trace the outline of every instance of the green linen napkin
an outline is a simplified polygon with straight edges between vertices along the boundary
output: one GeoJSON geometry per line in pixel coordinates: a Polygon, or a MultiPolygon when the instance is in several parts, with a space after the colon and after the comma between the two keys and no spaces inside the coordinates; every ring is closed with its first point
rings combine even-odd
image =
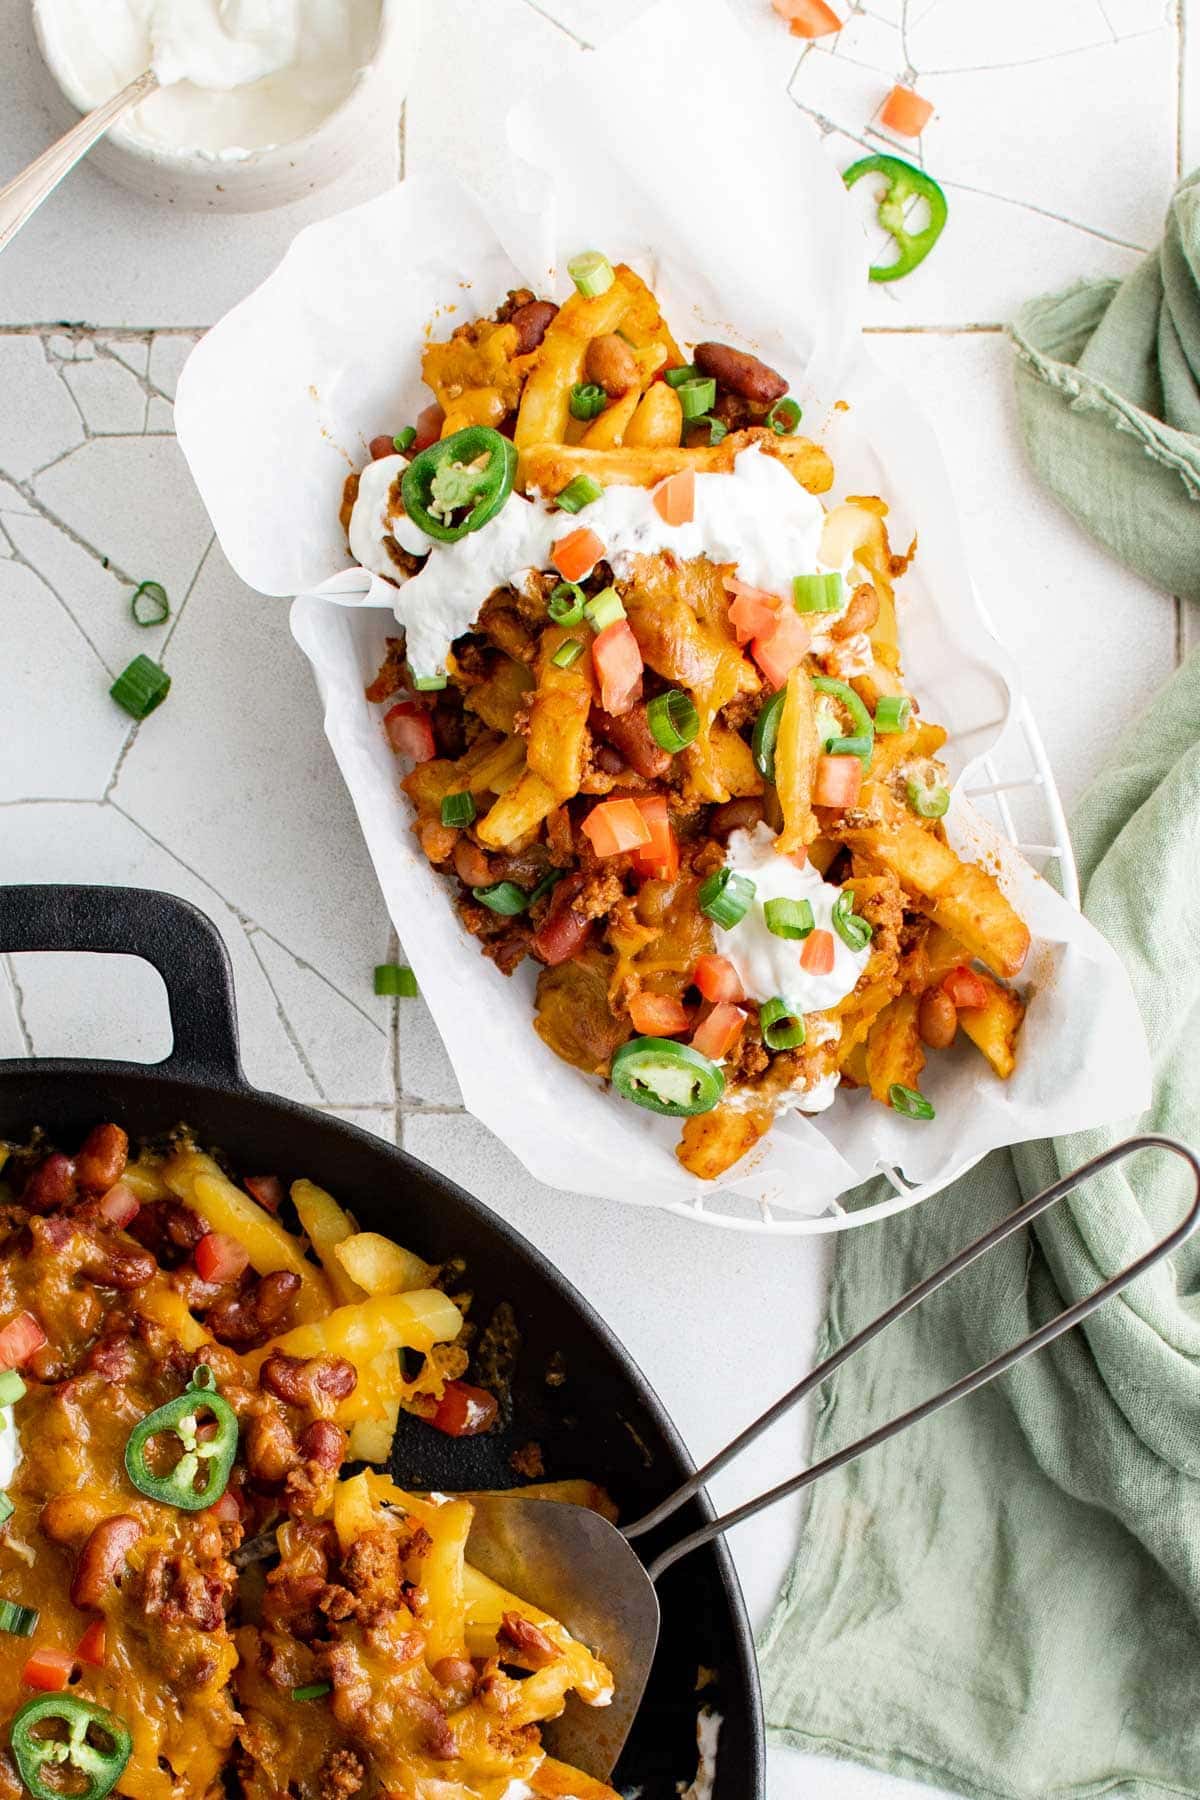
{"type": "MultiPolygon", "coordinates": [[[[761,1646],[766,1715],[775,1734],[798,1747],[853,1759],[973,1797],[1200,1796],[1200,1241],[1195,1239],[1078,1330],[988,1388],[816,1484],[798,1556],[761,1646]]],[[[904,1215],[839,1239],[822,1355],[1026,1197],[1141,1123],[1200,1146],[1200,662],[1196,653],[1126,738],[1072,820],[1085,912],[1124,957],[1146,1024],[1155,1065],[1154,1103],[1142,1121],[994,1154],[951,1189],[904,1215]]],[[[1093,284],[1027,307],[1015,327],[1021,420],[1032,460],[1056,493],[1115,553],[1162,588],[1200,597],[1200,295],[1200,189],[1194,176],[1174,197],[1164,246],[1123,284],[1093,284]]],[[[1111,1171],[1000,1248],[855,1358],[826,1389],[815,1429],[814,1462],[989,1358],[1128,1262],[1180,1217],[1190,1194],[1184,1167],[1158,1153],[1111,1171]]]]}

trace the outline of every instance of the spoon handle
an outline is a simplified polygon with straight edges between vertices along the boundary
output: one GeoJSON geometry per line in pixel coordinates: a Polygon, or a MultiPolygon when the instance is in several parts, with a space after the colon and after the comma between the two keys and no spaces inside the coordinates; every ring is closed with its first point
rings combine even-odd
{"type": "Polygon", "coordinates": [[[4,248],[74,165],[111,126],[159,86],[154,72],[148,69],[102,105],[89,113],[0,191],[0,251],[4,248]]]}
{"type": "Polygon", "coordinates": [[[1014,1211],[913,1288],[841,1346],[650,1514],[624,1528],[625,1537],[634,1539],[669,1517],[744,1449],[876,1336],[1000,1242],[1027,1225],[1094,1175],[1144,1149],[1162,1149],[1185,1161],[1195,1189],[1186,1216],[1169,1234],[1124,1269],[1006,1351],[938,1393],[766,1493],[751,1500],[667,1548],[647,1569],[652,1581],[684,1555],[769,1506],[819,1479],[958,1399],[972,1393],[1075,1326],[1183,1242],[1200,1220],[1200,1156],[1183,1144],[1163,1135],[1145,1134],[1129,1138],[1076,1169],[1014,1211]]]}

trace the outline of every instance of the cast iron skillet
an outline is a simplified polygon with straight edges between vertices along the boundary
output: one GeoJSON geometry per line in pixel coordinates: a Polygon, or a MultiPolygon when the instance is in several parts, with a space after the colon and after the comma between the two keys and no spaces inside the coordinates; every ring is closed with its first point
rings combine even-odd
{"type": "MultiPolygon", "coordinates": [[[[39,1124],[64,1148],[73,1149],[93,1124],[114,1119],[137,1140],[185,1123],[244,1170],[314,1179],[350,1207],[364,1226],[388,1233],[433,1261],[464,1257],[467,1283],[476,1296],[472,1317],[484,1325],[505,1302],[514,1309],[520,1337],[509,1418],[501,1431],[476,1439],[450,1440],[403,1414],[393,1451],[392,1472],[414,1490],[517,1486],[508,1457],[531,1440],[541,1444],[548,1477],[584,1476],[604,1483],[628,1518],[645,1513],[693,1471],[686,1450],[653,1391],[612,1332],[560,1273],[506,1223],[438,1172],[358,1129],[249,1087],[240,1067],[232,977],[223,943],[213,924],[190,904],[162,892],[124,888],[0,886],[0,951],[86,951],[137,955],[155,966],[166,984],[174,1042],[171,1054],[157,1066],[78,1060],[0,1060],[0,1136],[20,1139],[39,1124]]],[[[687,1558],[659,1584],[664,1627],[647,1697],[614,1781],[618,1788],[639,1789],[644,1800],[676,1800],[677,1784],[696,1772],[695,1719],[702,1698],[723,1714],[715,1800],[765,1800],[762,1718],[752,1642],[736,1575],[723,1542],[687,1558]],[[716,1683],[696,1693],[699,1666],[716,1671],[716,1683]]],[[[694,1504],[666,1528],[671,1538],[713,1516],[707,1502],[694,1504]]],[[[643,1547],[649,1560],[660,1546],[649,1536],[643,1547]]],[[[708,1379],[697,1342],[697,1376],[708,1379]]]]}

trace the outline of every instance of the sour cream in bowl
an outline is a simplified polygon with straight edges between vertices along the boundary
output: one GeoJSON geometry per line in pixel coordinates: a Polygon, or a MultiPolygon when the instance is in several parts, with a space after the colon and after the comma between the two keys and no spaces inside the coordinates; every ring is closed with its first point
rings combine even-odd
{"type": "Polygon", "coordinates": [[[153,68],[161,87],[138,105],[91,154],[91,160],[120,182],[155,198],[197,208],[250,211],[295,199],[336,177],[363,153],[376,153],[380,136],[399,115],[415,47],[415,9],[404,0],[34,0],[34,33],[62,98],[80,113],[100,105],[148,68],[153,68]]]}

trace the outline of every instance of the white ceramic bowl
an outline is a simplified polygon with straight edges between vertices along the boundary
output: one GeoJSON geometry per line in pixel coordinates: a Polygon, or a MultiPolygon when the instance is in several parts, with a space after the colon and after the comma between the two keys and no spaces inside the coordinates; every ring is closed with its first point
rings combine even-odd
{"type": "MultiPolygon", "coordinates": [[[[365,154],[376,153],[381,134],[397,124],[415,59],[419,28],[417,0],[381,0],[380,26],[374,50],[347,97],[311,131],[291,141],[225,160],[202,153],[148,145],[118,126],[90,152],[88,161],[120,184],[148,198],[187,209],[232,212],[262,210],[300,199],[339,177],[365,154]]],[[[34,0],[33,15],[37,45],[51,79],[51,101],[67,129],[83,111],[62,70],[56,65],[44,31],[38,0],[34,0]]]]}

